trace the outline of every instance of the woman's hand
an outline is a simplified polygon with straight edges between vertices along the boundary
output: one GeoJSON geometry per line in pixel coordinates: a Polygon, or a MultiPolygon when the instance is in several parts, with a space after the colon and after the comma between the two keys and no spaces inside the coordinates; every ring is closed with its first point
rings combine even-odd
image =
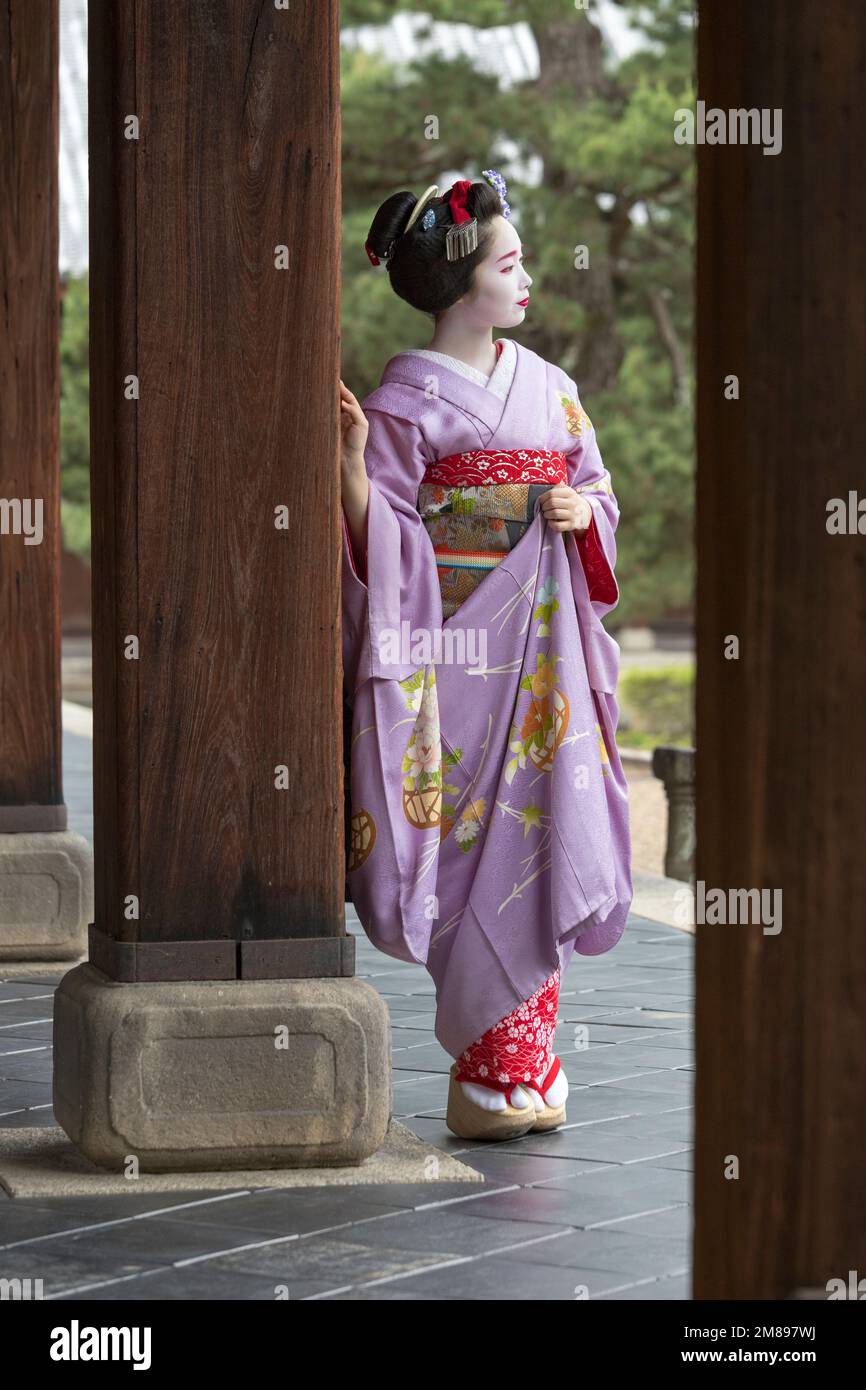
{"type": "Polygon", "coordinates": [[[351,495],[366,492],[366,469],[364,455],[368,434],[368,423],[355,396],[340,379],[341,407],[341,473],[344,498],[347,492],[351,495]]]}
{"type": "Polygon", "coordinates": [[[556,485],[539,498],[541,509],[551,529],[560,532],[573,531],[583,535],[589,528],[593,519],[592,509],[588,501],[568,485],[556,485]]]}
{"type": "Polygon", "coordinates": [[[341,407],[341,499],[355,560],[363,569],[366,565],[366,539],[369,486],[364,455],[368,432],[368,423],[356,398],[340,379],[341,407]]]}

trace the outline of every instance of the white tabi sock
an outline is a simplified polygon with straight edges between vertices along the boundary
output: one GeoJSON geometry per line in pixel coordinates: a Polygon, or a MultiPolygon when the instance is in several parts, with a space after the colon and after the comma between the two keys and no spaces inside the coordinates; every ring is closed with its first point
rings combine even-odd
{"type": "MultiPolygon", "coordinates": [[[[488,1087],[469,1082],[460,1082],[467,1097],[482,1108],[491,1112],[502,1111],[506,1108],[507,1102],[504,1093],[488,1087]]],[[[524,1109],[532,1104],[531,1092],[516,1084],[511,1095],[511,1106],[516,1109],[524,1109]]]]}

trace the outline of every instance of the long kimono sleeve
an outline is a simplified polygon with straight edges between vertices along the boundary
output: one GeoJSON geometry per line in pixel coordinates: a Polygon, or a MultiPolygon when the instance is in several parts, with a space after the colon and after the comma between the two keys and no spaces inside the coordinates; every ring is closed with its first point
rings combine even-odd
{"type": "MultiPolygon", "coordinates": [[[[344,549],[344,563],[347,559],[354,575],[359,581],[365,592],[363,598],[366,602],[366,559],[355,555],[345,513],[343,509],[342,518],[344,549]]],[[[365,546],[366,544],[366,516],[365,518],[365,546]]]]}
{"type": "Polygon", "coordinates": [[[568,546],[575,598],[584,620],[584,630],[588,636],[588,666],[592,688],[614,692],[618,677],[619,649],[615,641],[604,629],[601,618],[616,606],[620,596],[615,571],[617,551],[615,533],[619,521],[620,509],[612,487],[610,474],[602,460],[594,428],[581,406],[575,383],[568,378],[569,392],[576,404],[580,433],[574,446],[566,452],[568,483],[588,501],[592,511],[592,523],[582,536],[572,533],[573,543],[568,546]]]}
{"type": "Polygon", "coordinates": [[[574,535],[587,582],[590,598],[598,618],[613,609],[619,601],[619,590],[614,571],[616,559],[615,533],[619,518],[619,507],[612,488],[610,475],[602,460],[594,428],[580,405],[577,389],[573,382],[568,382],[576,403],[582,428],[577,444],[566,454],[569,484],[590,504],[593,515],[591,525],[582,536],[574,535]]]}
{"type": "Polygon", "coordinates": [[[405,651],[398,652],[404,621],[412,628],[436,629],[442,622],[441,597],[432,543],[417,509],[418,489],[429,461],[425,442],[419,427],[406,419],[363,405],[370,429],[364,455],[369,485],[366,531],[367,550],[365,567],[354,555],[344,515],[342,523],[342,587],[344,666],[350,694],[369,677],[401,679],[416,669],[405,651]]]}

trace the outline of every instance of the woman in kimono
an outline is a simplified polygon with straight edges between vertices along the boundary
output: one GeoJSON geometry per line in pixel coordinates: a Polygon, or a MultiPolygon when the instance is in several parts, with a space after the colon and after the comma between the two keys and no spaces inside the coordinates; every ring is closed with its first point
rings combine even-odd
{"type": "Polygon", "coordinates": [[[398,352],[386,365],[380,386],[360,404],[341,381],[343,538],[342,597],[344,668],[352,711],[350,892],[365,933],[387,955],[425,965],[436,985],[435,1036],[452,1057],[446,1125],[463,1138],[506,1139],[563,1123],[568,1085],[553,1048],[560,982],[573,952],[593,956],[613,948],[622,934],[632,896],[627,788],[616,746],[618,647],[600,622],[620,597],[614,571],[618,505],[575,384],[560,368],[508,337],[493,341],[492,328],[512,329],[525,321],[530,284],[500,173],[485,171],[483,182],[457,181],[447,194],[399,192],[382,203],[365,244],[372,264],[386,263],[393,290],[436,324],[429,349],[398,352]]]}

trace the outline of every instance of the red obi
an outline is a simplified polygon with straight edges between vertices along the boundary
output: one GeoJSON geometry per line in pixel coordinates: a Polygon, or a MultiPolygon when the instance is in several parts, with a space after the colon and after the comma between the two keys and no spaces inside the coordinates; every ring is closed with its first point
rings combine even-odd
{"type": "Polygon", "coordinates": [[[462,452],[443,457],[427,467],[423,476],[424,483],[437,483],[447,486],[468,486],[521,483],[554,485],[568,483],[566,456],[558,451],[523,449],[519,450],[483,450],[462,452]]]}

